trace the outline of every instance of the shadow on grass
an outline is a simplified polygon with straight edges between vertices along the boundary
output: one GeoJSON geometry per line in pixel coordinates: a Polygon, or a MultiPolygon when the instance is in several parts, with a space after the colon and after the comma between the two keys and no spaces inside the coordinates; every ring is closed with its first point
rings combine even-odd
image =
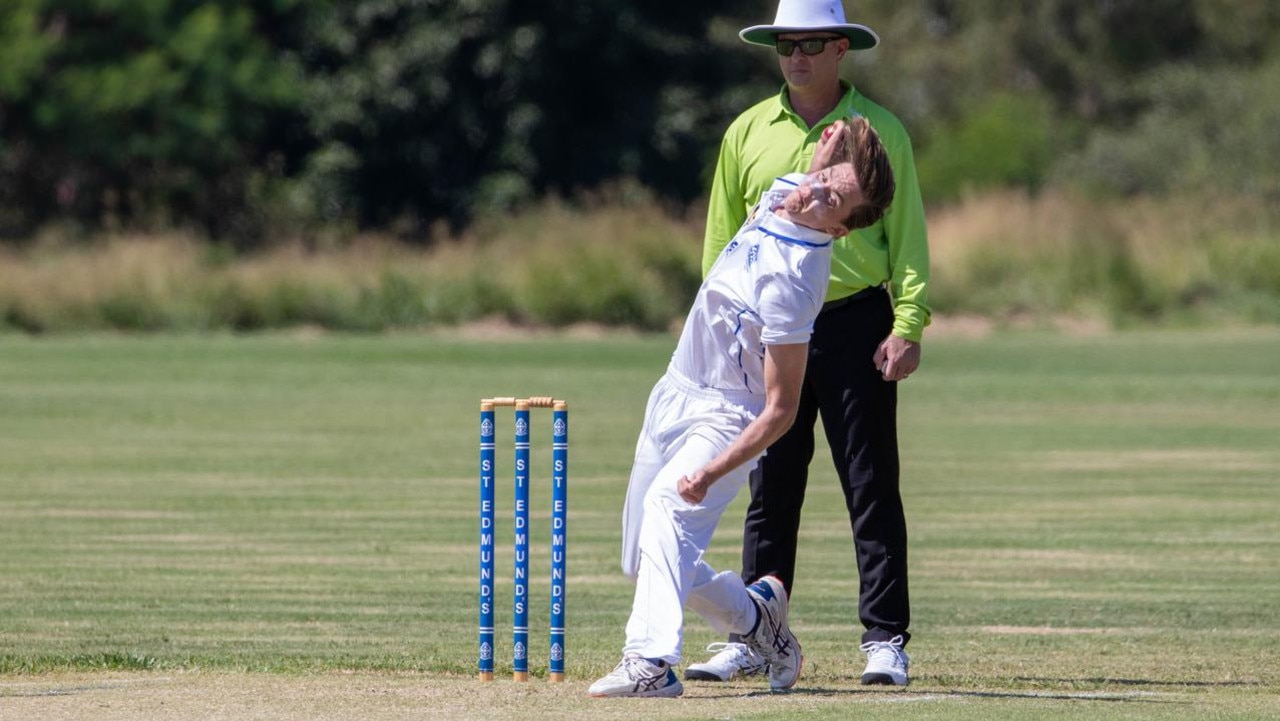
{"type": "Polygon", "coordinates": [[[75,695],[91,691],[109,690],[108,687],[98,686],[75,686],[67,687],[9,692],[11,691],[0,691],[0,698],[48,697],[65,696],[75,695]]]}
{"type": "Polygon", "coordinates": [[[1113,685],[1128,686],[1159,686],[1182,687],[1240,687],[1259,686],[1264,684],[1258,681],[1186,681],[1174,680],[1170,681],[1143,679],[1106,678],[1102,677],[1074,679],[1062,678],[1014,677],[1015,682],[1062,685],[1080,685],[1103,686],[1113,685]]]}
{"type": "Polygon", "coordinates": [[[726,689],[726,693],[698,694],[699,698],[715,699],[736,698],[762,698],[776,696],[797,696],[819,698],[860,697],[870,701],[888,700],[906,702],[950,698],[971,698],[1075,701],[1173,705],[1190,705],[1191,701],[1140,696],[1130,694],[1083,691],[1077,693],[1059,692],[1011,691],[963,691],[939,689],[935,690],[916,689],[911,691],[897,690],[849,689],[810,687],[775,693],[767,690],[733,693],[726,689]]]}
{"type": "Polygon", "coordinates": [[[90,683],[48,686],[28,689],[20,689],[7,688],[0,686],[0,699],[7,698],[22,698],[45,697],[72,696],[96,692],[109,691],[168,683],[173,679],[166,677],[155,678],[124,680],[112,680],[90,683]]]}
{"type": "Polygon", "coordinates": [[[1089,692],[1070,693],[1064,692],[1053,692],[1041,693],[1033,692],[971,691],[945,691],[935,694],[939,696],[962,698],[1023,699],[1030,700],[1050,700],[1118,702],[1144,704],[1183,705],[1190,705],[1192,701],[1155,698],[1111,693],[1089,692]]]}

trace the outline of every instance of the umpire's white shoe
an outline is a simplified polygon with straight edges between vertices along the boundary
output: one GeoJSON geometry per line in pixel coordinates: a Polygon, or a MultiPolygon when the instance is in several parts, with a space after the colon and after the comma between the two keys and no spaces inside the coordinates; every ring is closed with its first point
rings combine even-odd
{"type": "Polygon", "coordinates": [[[791,688],[798,680],[803,663],[803,659],[799,642],[789,629],[788,620],[788,597],[782,582],[774,576],[765,576],[746,588],[760,613],[756,629],[742,637],[743,641],[769,664],[769,678],[771,690],[778,691],[791,688]]]}
{"type": "Polygon", "coordinates": [[[757,653],[744,643],[731,643],[717,642],[709,644],[706,650],[716,654],[705,662],[692,664],[687,667],[684,673],[685,680],[713,681],[727,682],[738,676],[751,676],[767,671],[768,663],[757,653]]]}
{"type": "Polygon", "coordinates": [[[676,697],[682,695],[683,687],[673,670],[666,662],[654,663],[637,655],[629,655],[624,657],[614,670],[591,685],[587,691],[591,697],[676,697]]]}
{"type": "Polygon", "coordinates": [[[861,677],[861,684],[866,685],[886,685],[907,686],[909,682],[909,659],[903,648],[904,640],[901,636],[896,636],[888,641],[868,642],[861,645],[860,650],[867,654],[868,663],[861,677]]]}

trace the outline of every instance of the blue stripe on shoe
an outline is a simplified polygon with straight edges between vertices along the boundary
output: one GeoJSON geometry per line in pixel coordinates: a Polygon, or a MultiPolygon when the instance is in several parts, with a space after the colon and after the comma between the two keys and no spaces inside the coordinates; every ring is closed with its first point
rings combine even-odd
{"type": "Polygon", "coordinates": [[[767,600],[771,600],[775,597],[772,585],[762,580],[755,582],[751,587],[754,589],[763,597],[767,600]]]}

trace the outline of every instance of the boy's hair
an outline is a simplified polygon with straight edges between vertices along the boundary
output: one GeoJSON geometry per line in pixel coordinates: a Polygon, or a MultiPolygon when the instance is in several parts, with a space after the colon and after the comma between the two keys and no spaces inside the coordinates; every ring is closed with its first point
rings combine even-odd
{"type": "Polygon", "coordinates": [[[851,230],[869,227],[881,219],[893,200],[896,186],[892,169],[887,153],[876,132],[864,117],[859,116],[848,120],[844,140],[842,161],[851,163],[866,203],[855,207],[843,223],[851,230]]]}

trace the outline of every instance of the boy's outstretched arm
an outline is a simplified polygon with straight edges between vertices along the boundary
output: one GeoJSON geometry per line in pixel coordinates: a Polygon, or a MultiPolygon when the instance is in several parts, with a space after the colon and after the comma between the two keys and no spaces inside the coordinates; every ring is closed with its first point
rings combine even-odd
{"type": "Polygon", "coordinates": [[[730,471],[762,453],[792,426],[797,412],[808,356],[808,343],[766,346],[764,370],[766,393],[766,403],[762,412],[743,431],[735,441],[718,456],[697,472],[682,478],[677,485],[680,495],[689,503],[701,503],[712,483],[730,471]]]}

